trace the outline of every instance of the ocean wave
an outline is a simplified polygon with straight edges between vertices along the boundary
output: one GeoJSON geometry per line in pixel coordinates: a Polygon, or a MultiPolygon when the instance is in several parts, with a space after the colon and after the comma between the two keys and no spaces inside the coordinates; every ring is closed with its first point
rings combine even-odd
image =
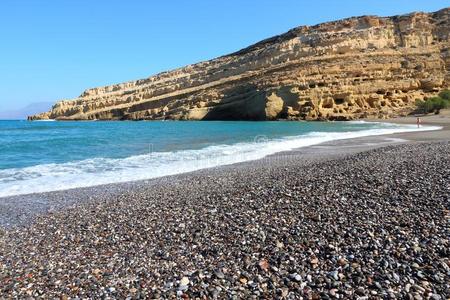
{"type": "Polygon", "coordinates": [[[154,152],[117,159],[107,158],[94,158],[74,162],[45,164],[22,168],[0,170],[0,197],[61,190],[107,184],[148,179],[189,172],[201,169],[260,159],[275,153],[318,144],[325,142],[359,137],[398,133],[404,132],[434,130],[441,129],[436,126],[426,126],[419,128],[413,125],[397,125],[380,123],[379,128],[358,131],[338,132],[312,132],[302,135],[270,140],[262,136],[256,137],[255,141],[230,145],[215,145],[196,150],[183,150],[171,152],[154,152]]]}

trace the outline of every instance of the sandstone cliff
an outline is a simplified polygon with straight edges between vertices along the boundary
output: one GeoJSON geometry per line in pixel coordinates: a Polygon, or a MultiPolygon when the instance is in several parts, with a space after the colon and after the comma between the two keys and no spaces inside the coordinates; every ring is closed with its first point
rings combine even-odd
{"type": "Polygon", "coordinates": [[[284,34],[270,38],[232,54],[159,74],[140,80],[86,90],[77,99],[60,101],[54,105],[51,111],[30,117],[30,119],[89,120],[156,120],[160,119],[205,120],[253,120],[296,119],[315,120],[319,119],[344,120],[366,117],[382,118],[405,114],[412,110],[416,99],[423,99],[433,95],[440,89],[450,87],[450,7],[434,13],[414,13],[402,16],[388,17],[365,16],[311,26],[298,27],[284,34]]]}

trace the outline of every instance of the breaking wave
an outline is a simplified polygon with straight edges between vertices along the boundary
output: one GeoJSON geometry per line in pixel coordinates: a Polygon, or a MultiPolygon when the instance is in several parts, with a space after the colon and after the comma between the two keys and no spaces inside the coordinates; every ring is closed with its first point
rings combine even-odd
{"type": "Polygon", "coordinates": [[[263,136],[256,137],[254,141],[229,145],[213,145],[195,150],[182,150],[170,152],[155,152],[123,158],[93,158],[73,162],[44,164],[21,168],[15,168],[0,170],[0,197],[53,191],[115,183],[148,179],[194,171],[201,169],[260,159],[264,157],[275,153],[318,144],[325,142],[360,137],[389,134],[403,132],[434,130],[441,129],[436,126],[430,126],[418,128],[412,125],[396,125],[379,123],[379,128],[345,132],[311,132],[296,136],[274,139],[268,139],[263,136]]]}

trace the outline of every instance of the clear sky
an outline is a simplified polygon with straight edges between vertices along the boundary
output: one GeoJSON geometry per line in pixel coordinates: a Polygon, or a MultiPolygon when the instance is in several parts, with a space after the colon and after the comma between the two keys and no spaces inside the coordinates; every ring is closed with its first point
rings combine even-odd
{"type": "Polygon", "coordinates": [[[221,1],[201,0],[147,0],[27,0],[0,0],[0,111],[20,108],[32,102],[52,102],[60,99],[76,97],[87,88],[147,77],[158,72],[209,59],[235,51],[260,40],[286,31],[300,25],[310,25],[357,15],[380,15],[384,16],[407,13],[413,11],[435,11],[450,5],[448,0],[316,0],[310,1],[296,0],[225,0],[221,1]]]}

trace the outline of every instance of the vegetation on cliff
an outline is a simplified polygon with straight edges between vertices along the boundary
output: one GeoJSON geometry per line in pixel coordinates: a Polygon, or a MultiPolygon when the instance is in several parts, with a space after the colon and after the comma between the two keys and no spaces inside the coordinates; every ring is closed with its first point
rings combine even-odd
{"type": "Polygon", "coordinates": [[[418,110],[423,113],[430,113],[435,112],[433,113],[439,114],[441,109],[445,109],[450,107],[450,90],[445,90],[438,94],[440,95],[433,97],[423,101],[419,100],[417,102],[418,110]]]}

